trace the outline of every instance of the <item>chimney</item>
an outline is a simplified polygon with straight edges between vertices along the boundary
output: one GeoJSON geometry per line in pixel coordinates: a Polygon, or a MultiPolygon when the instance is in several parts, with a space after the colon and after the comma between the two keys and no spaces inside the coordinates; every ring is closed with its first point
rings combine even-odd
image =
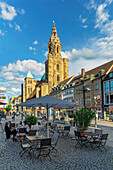
{"type": "Polygon", "coordinates": [[[86,76],[85,75],[85,69],[83,68],[82,67],[81,72],[82,77],[86,76]]]}

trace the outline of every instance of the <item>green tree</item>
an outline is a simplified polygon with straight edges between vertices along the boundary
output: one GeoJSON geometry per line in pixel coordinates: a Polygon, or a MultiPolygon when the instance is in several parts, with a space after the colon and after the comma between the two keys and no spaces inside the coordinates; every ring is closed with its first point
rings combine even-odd
{"type": "Polygon", "coordinates": [[[95,116],[95,112],[93,112],[89,109],[85,108],[84,108],[80,109],[81,110],[74,112],[76,113],[73,113],[74,120],[76,124],[76,126],[83,129],[84,130],[88,129],[88,126],[90,126],[91,121],[95,116]]]}
{"type": "Polygon", "coordinates": [[[29,126],[34,125],[37,123],[38,118],[34,116],[26,116],[25,119],[26,122],[29,126]]]}
{"type": "Polygon", "coordinates": [[[7,105],[5,109],[6,111],[7,112],[11,110],[12,109],[12,105],[7,105]]]}

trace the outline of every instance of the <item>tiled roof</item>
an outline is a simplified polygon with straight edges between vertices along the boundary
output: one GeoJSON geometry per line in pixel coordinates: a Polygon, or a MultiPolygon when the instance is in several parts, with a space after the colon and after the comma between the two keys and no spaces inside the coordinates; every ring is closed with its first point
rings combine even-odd
{"type": "Polygon", "coordinates": [[[60,82],[57,86],[64,85],[69,82],[69,79],[70,81],[73,76],[70,77],[60,82]]]}
{"type": "Polygon", "coordinates": [[[113,64],[113,60],[111,60],[111,61],[97,67],[86,72],[85,71],[85,75],[87,75],[96,74],[94,75],[98,74],[100,70],[104,69],[105,70],[105,74],[113,64]]]}
{"type": "Polygon", "coordinates": [[[28,100],[36,97],[36,89],[34,89],[34,92],[33,90],[27,99],[28,100]]]}

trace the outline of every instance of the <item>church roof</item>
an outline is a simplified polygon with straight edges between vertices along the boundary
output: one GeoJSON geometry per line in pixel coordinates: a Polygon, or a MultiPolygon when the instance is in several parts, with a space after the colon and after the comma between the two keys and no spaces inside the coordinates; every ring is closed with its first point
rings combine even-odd
{"type": "Polygon", "coordinates": [[[33,77],[30,71],[29,70],[26,76],[26,78],[33,78],[33,77]]]}
{"type": "Polygon", "coordinates": [[[45,72],[41,78],[41,80],[45,80],[45,72]]]}

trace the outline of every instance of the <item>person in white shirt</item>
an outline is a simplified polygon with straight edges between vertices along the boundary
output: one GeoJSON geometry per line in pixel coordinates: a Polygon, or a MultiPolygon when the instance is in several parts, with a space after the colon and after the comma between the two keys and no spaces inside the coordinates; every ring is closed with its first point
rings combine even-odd
{"type": "Polygon", "coordinates": [[[26,122],[25,120],[24,122],[24,126],[26,129],[26,134],[29,134],[30,129],[29,126],[26,122]]]}

